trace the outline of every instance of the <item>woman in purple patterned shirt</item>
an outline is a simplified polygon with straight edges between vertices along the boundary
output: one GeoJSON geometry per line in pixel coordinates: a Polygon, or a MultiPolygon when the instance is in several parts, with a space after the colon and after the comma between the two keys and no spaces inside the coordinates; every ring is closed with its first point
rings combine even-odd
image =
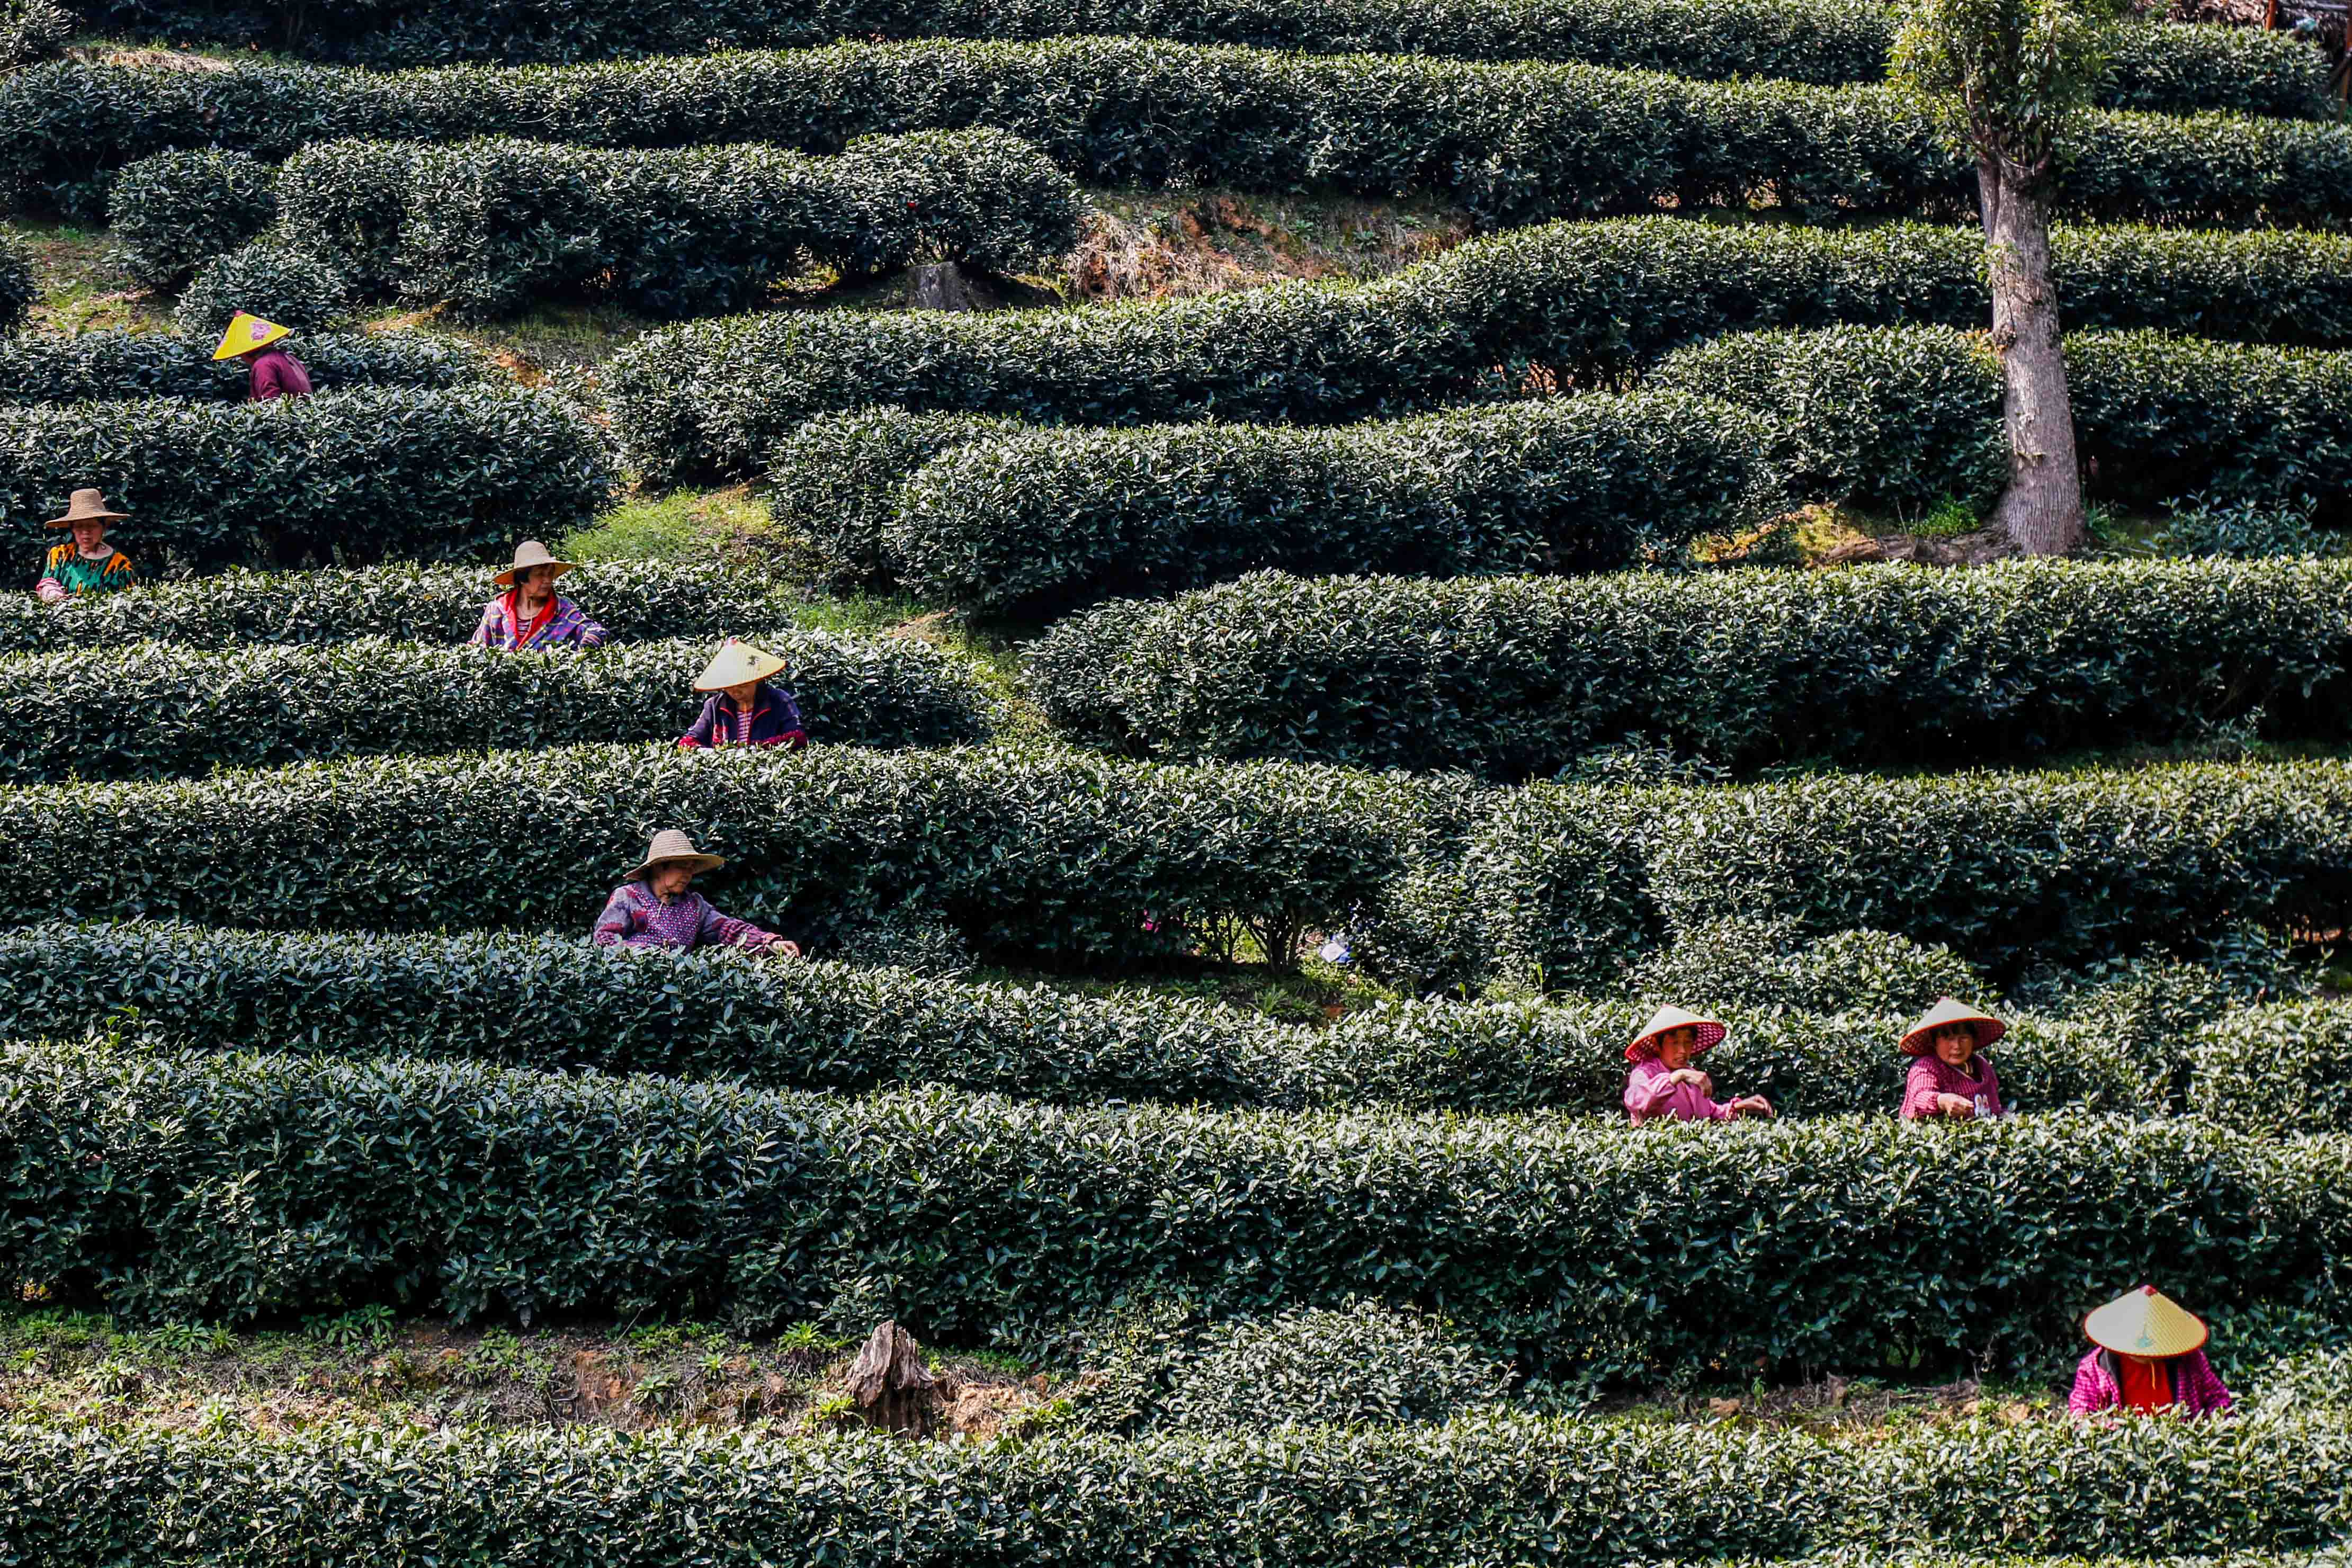
{"type": "Polygon", "coordinates": [[[612,894],[592,933],[592,942],[600,946],[661,947],[686,952],[705,946],[730,946],[792,957],[801,956],[799,946],[748,923],[722,915],[689,886],[697,874],[724,865],[723,858],[699,852],[687,833],[669,829],[655,834],[644,862],[629,873],[629,879],[612,894]]]}

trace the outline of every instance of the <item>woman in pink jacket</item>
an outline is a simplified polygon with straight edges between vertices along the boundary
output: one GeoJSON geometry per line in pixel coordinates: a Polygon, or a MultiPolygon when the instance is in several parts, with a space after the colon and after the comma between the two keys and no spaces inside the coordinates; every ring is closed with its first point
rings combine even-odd
{"type": "Polygon", "coordinates": [[[1898,1048],[1916,1060],[1909,1070],[1900,1113],[1903,1120],[1939,1117],[1967,1119],[2000,1116],[2005,1113],[1997,1071],[1983,1051],[2006,1033],[2005,1023],[1946,996],[1901,1037],[1898,1048]]]}
{"type": "Polygon", "coordinates": [[[2213,1371],[2203,1350],[2209,1332],[2205,1323],[2147,1284],[2087,1314],[2084,1330],[2095,1347],[2080,1361],[2069,1401],[2069,1412],[2079,1416],[2114,1412],[2200,1416],[2228,1413],[2232,1396],[2213,1371]]]}
{"type": "Polygon", "coordinates": [[[1625,1050],[1626,1059],[1633,1063],[1622,1101],[1634,1125],[1654,1119],[1727,1121],[1743,1114],[1773,1115],[1772,1106],[1762,1096],[1748,1096],[1727,1103],[1714,1100],[1712,1078],[1690,1064],[1695,1059],[1721,1041],[1727,1031],[1724,1024],[1672,1005],[1662,1007],[1625,1050]]]}

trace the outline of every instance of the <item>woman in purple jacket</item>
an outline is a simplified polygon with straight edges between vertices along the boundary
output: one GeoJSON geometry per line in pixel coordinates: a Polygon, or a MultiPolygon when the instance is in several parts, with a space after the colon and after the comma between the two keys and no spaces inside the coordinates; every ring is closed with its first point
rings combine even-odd
{"type": "Polygon", "coordinates": [[[769,680],[786,667],[784,660],[731,637],[723,643],[694,686],[698,691],[713,693],[677,745],[687,749],[741,746],[797,747],[806,746],[808,737],[793,695],[769,680]]]}

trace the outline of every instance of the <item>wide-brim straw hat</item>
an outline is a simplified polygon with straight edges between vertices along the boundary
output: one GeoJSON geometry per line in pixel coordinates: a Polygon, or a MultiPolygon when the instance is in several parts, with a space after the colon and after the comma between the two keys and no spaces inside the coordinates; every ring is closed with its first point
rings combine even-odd
{"type": "Polygon", "coordinates": [[[268,346],[289,335],[291,329],[258,317],[240,311],[234,315],[212,359],[216,361],[233,359],[268,346]]]}
{"type": "Polygon", "coordinates": [[[46,527],[52,528],[69,528],[74,522],[87,520],[121,521],[129,520],[129,515],[110,508],[102,493],[94,487],[72,491],[67,515],[47,520],[46,527]]]}
{"type": "Polygon", "coordinates": [[[2146,1285],[2087,1313],[2084,1325],[2086,1336],[2099,1347],[2119,1354],[2155,1358],[2179,1356],[2200,1349],[2208,1342],[2209,1331],[2206,1322],[2157,1291],[2153,1285],[2146,1285]]]}
{"type": "Polygon", "coordinates": [[[695,691],[715,691],[765,679],[784,670],[787,661],[731,637],[722,643],[700,676],[694,683],[695,691]]]}
{"type": "Polygon", "coordinates": [[[2000,1019],[1965,1005],[1948,996],[1938,999],[1899,1040],[1899,1048],[1906,1054],[1922,1057],[1931,1049],[1933,1033],[1948,1024],[1964,1023],[1973,1026],[1979,1050],[1989,1048],[2006,1034],[2007,1025],[2000,1019]]]}
{"type": "Polygon", "coordinates": [[[687,833],[676,830],[666,830],[654,834],[643,862],[627,873],[627,880],[638,880],[659,865],[688,864],[698,873],[715,870],[727,863],[722,857],[699,852],[687,833]]]}
{"type": "Polygon", "coordinates": [[[562,560],[553,556],[544,544],[536,540],[525,540],[519,546],[509,567],[495,575],[493,581],[500,586],[512,586],[520,574],[534,567],[552,566],[558,569],[555,575],[559,578],[577,567],[575,563],[562,560]]]}
{"type": "Polygon", "coordinates": [[[1655,1052],[1655,1040],[1659,1035],[1684,1026],[1695,1027],[1697,1034],[1693,1054],[1703,1053],[1720,1042],[1727,1033],[1727,1027],[1720,1021],[1706,1018],[1674,1005],[1661,1007],[1624,1050],[1625,1060],[1639,1062],[1655,1052]]]}

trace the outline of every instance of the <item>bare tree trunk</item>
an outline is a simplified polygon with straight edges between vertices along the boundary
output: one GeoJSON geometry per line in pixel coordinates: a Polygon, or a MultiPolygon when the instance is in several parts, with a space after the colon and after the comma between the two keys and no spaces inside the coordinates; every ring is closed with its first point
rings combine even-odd
{"type": "Polygon", "coordinates": [[[2063,555],[2082,544],[2084,526],[2078,463],[2057,304],[2051,272],[2046,191],[2012,163],[1983,158],[1979,166],[1980,206],[1987,238],[1992,303],[1992,342],[2002,366],[2005,424],[2011,450],[2010,481],[1992,521],[2027,555],[2063,555]]]}
{"type": "Polygon", "coordinates": [[[893,1321],[878,1325],[863,1346],[847,1377],[847,1389],[861,1418],[868,1425],[887,1431],[926,1435],[933,1429],[940,1394],[936,1381],[924,1365],[919,1344],[893,1321]]]}

